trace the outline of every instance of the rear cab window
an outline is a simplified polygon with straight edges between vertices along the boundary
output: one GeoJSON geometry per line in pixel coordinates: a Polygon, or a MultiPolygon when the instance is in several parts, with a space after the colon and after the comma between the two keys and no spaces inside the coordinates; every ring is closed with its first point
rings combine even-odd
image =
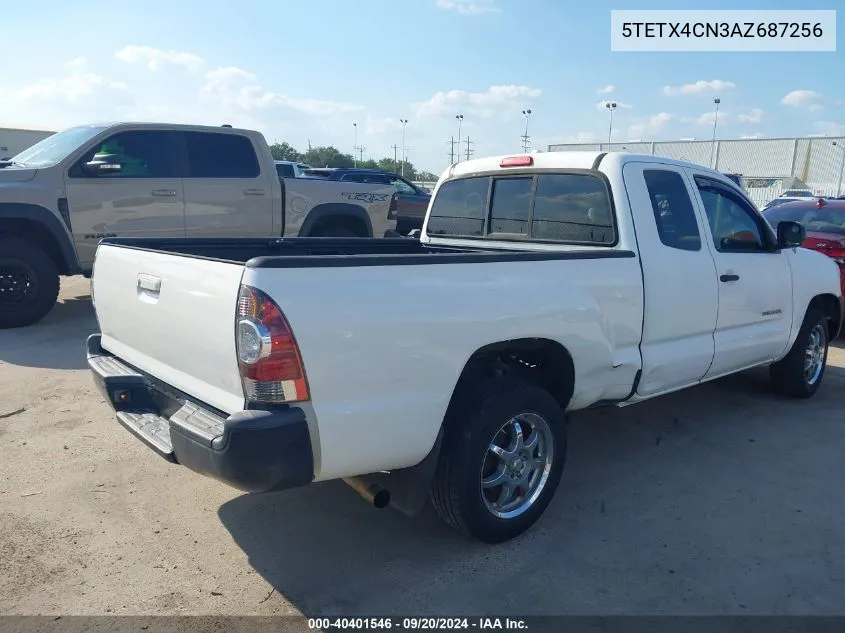
{"type": "Polygon", "coordinates": [[[442,183],[433,201],[427,227],[427,234],[433,237],[478,238],[496,240],[526,240],[577,245],[614,246],[618,240],[617,231],[610,190],[606,180],[598,172],[573,170],[565,172],[531,173],[462,177],[442,183]]]}

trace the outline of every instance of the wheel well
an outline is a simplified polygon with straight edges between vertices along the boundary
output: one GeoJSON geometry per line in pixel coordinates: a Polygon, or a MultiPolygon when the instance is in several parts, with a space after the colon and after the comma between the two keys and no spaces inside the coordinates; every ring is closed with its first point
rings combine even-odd
{"type": "Polygon", "coordinates": [[[341,226],[347,228],[362,237],[366,237],[368,232],[367,227],[364,221],[354,216],[341,214],[339,215],[334,215],[321,218],[315,223],[309,233],[313,235],[328,226],[341,226]]]}
{"type": "Polygon", "coordinates": [[[832,339],[839,330],[840,326],[841,314],[839,299],[835,296],[831,294],[823,294],[813,298],[808,307],[808,311],[814,308],[818,309],[826,316],[828,323],[828,329],[832,339]]]}
{"type": "Polygon", "coordinates": [[[5,218],[0,221],[0,235],[25,238],[39,245],[53,259],[62,275],[70,274],[69,266],[55,237],[51,231],[39,222],[20,218],[5,218]]]}
{"type": "Polygon", "coordinates": [[[559,342],[540,338],[528,338],[499,342],[482,347],[473,354],[467,362],[461,374],[452,397],[452,403],[457,393],[470,384],[486,377],[514,375],[534,383],[548,391],[565,410],[574,392],[574,364],[568,351],[559,342]]]}

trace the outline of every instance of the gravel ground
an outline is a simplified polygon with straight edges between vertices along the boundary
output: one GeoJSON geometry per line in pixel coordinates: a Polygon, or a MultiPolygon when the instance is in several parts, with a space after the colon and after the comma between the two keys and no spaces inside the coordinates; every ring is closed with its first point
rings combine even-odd
{"type": "Polygon", "coordinates": [[[524,537],[496,547],[483,546],[451,532],[430,509],[415,519],[369,507],[342,483],[333,482],[270,495],[246,495],[159,459],[121,428],[93,386],[84,362],[83,339],[96,328],[86,279],[64,279],[61,302],[43,322],[34,327],[0,332],[0,531],[0,614],[456,614],[840,614],[845,612],[845,512],[842,493],[845,446],[845,345],[832,350],[824,386],[811,401],[795,402],[770,395],[765,370],[749,372],[626,409],[599,411],[572,416],[569,459],[560,490],[542,520],[524,537]]]}

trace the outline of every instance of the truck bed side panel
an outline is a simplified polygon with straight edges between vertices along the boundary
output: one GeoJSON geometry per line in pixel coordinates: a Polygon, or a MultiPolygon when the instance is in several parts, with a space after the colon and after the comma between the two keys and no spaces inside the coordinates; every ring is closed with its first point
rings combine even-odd
{"type": "Polygon", "coordinates": [[[641,335],[643,294],[639,260],[632,257],[558,260],[350,267],[288,268],[246,268],[243,281],[267,292],[284,310],[302,351],[319,433],[321,459],[315,476],[320,480],[417,464],[433,445],[459,375],[473,353],[488,344],[512,339],[538,337],[558,341],[571,352],[576,370],[576,393],[569,408],[580,408],[600,400],[625,398],[631,391],[640,363],[638,343],[641,335]]]}

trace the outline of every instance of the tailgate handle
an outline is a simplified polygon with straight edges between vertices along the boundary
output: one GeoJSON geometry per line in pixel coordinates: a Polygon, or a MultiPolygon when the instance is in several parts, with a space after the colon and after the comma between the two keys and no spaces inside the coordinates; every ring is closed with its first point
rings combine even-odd
{"type": "Polygon", "coordinates": [[[264,189],[256,188],[249,188],[244,190],[244,194],[246,195],[250,195],[261,196],[265,195],[265,191],[264,189]]]}
{"type": "Polygon", "coordinates": [[[161,284],[161,278],[153,275],[140,273],[137,280],[137,286],[139,289],[148,291],[157,294],[160,292],[161,284]]]}
{"type": "Polygon", "coordinates": [[[176,197],[177,193],[175,190],[159,189],[151,191],[153,196],[158,197],[176,197]]]}

